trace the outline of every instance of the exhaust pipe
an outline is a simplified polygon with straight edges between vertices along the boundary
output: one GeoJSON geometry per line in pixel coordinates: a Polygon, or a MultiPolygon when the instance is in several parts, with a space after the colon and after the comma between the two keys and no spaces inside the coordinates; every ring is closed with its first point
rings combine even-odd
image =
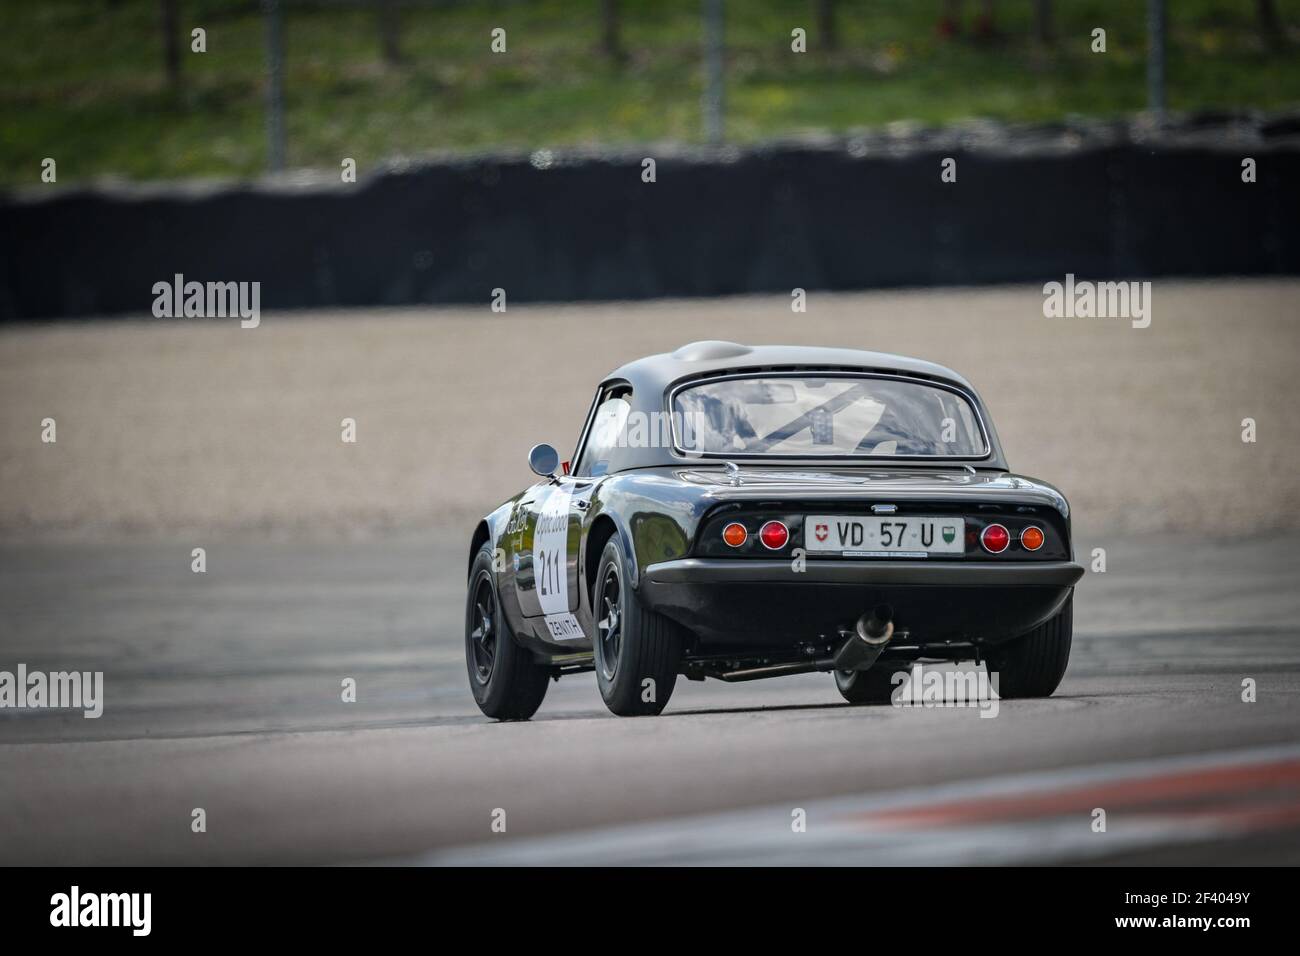
{"type": "Polygon", "coordinates": [[[878,605],[868,614],[863,614],[856,623],[853,635],[846,639],[834,656],[834,669],[849,671],[865,671],[873,665],[894,635],[893,610],[889,605],[878,605]]]}
{"type": "Polygon", "coordinates": [[[858,637],[872,647],[882,647],[890,641],[894,633],[893,610],[889,605],[879,605],[869,614],[863,614],[856,623],[855,630],[858,637]]]}

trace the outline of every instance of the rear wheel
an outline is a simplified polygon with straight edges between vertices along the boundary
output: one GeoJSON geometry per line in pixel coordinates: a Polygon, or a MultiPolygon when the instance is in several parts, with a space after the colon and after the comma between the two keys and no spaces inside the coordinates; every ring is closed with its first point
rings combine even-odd
{"type": "Polygon", "coordinates": [[[896,673],[906,672],[906,667],[895,666],[882,662],[878,662],[866,671],[834,671],[836,687],[846,701],[853,704],[882,704],[891,702],[891,696],[896,687],[893,678],[896,673]]]}
{"type": "Polygon", "coordinates": [[[550,674],[528,651],[518,645],[509,627],[499,600],[492,565],[492,549],[486,542],[476,556],[470,574],[466,610],[465,645],[468,674],[473,695],[481,711],[489,717],[499,720],[528,720],[540,706],[547,690],[550,674]]]}
{"type": "Polygon", "coordinates": [[[1045,697],[1050,696],[1057,688],[1068,666],[1072,640],[1072,595],[1058,614],[1028,633],[1005,644],[990,648],[988,655],[989,674],[997,674],[997,692],[1002,699],[1045,697]]]}
{"type": "Polygon", "coordinates": [[[599,566],[593,604],[596,627],[594,650],[596,676],[602,698],[611,712],[621,716],[657,715],[664,709],[674,689],[682,651],[682,631],[674,621],[642,606],[635,592],[629,585],[629,576],[623,552],[615,538],[605,545],[599,566]]]}

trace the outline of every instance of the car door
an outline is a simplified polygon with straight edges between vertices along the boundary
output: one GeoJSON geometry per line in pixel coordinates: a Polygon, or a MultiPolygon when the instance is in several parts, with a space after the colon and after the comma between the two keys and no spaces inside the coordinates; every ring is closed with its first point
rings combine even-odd
{"type": "Polygon", "coordinates": [[[574,614],[580,607],[579,559],[583,530],[593,491],[604,475],[610,452],[619,441],[629,413],[630,385],[615,382],[599,389],[578,445],[572,472],[535,486],[519,503],[528,510],[525,517],[528,530],[523,534],[524,552],[520,554],[516,575],[520,607],[525,617],[543,619],[543,637],[560,642],[588,638],[574,614]]]}
{"type": "Polygon", "coordinates": [[[578,606],[577,562],[581,532],[582,509],[576,502],[583,499],[574,495],[581,483],[570,477],[565,476],[535,487],[520,504],[529,511],[516,578],[521,611],[528,618],[542,618],[546,636],[553,641],[579,640],[586,637],[574,614],[578,606]]]}

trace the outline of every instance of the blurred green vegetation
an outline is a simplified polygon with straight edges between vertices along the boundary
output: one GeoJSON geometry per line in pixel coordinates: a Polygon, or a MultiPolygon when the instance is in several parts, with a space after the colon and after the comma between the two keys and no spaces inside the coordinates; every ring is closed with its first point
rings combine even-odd
{"type": "MultiPolygon", "coordinates": [[[[621,58],[602,51],[601,0],[454,0],[399,7],[401,62],[386,62],[374,5],[286,0],[286,123],[290,166],[337,169],[342,156],[355,157],[362,172],[379,159],[430,152],[700,140],[701,0],[620,0],[621,58]],[[490,52],[490,30],[507,29],[508,53],[490,52]]],[[[727,139],[742,142],[821,131],[842,132],[903,119],[940,123],[971,117],[1037,121],[1077,114],[1113,116],[1141,110],[1145,103],[1145,2],[1141,0],[1054,0],[1055,44],[1035,41],[1033,0],[996,0],[995,35],[978,38],[970,28],[984,5],[978,0],[963,3],[964,30],[955,37],[939,36],[942,0],[838,0],[836,49],[828,51],[818,28],[815,0],[727,0],[727,139]],[[808,53],[791,53],[791,29],[807,30],[808,53]],[[1094,27],[1107,30],[1108,53],[1089,51],[1094,27]]],[[[258,5],[247,0],[179,0],[180,85],[168,83],[159,0],[0,0],[0,183],[37,183],[42,157],[57,158],[60,184],[105,175],[150,179],[195,176],[248,177],[265,169],[265,37],[258,5]],[[207,53],[190,52],[190,30],[206,29],[207,53]]],[[[1293,107],[1300,102],[1300,0],[1277,0],[1287,46],[1266,42],[1256,24],[1256,0],[1169,0],[1168,104],[1171,111],[1293,107]]]]}

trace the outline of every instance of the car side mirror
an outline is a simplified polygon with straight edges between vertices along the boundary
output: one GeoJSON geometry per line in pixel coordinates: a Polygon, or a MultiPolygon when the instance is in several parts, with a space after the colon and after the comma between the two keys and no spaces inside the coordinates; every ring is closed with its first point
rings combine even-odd
{"type": "Polygon", "coordinates": [[[558,453],[552,445],[542,443],[534,446],[530,451],[528,458],[530,469],[537,475],[548,478],[553,477],[559,466],[560,461],[558,453]]]}

